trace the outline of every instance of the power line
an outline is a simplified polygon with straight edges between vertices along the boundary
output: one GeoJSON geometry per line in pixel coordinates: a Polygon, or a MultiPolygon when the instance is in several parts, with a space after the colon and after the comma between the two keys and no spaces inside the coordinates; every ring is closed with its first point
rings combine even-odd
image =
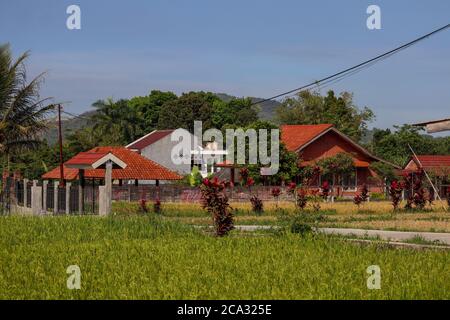
{"type": "Polygon", "coordinates": [[[89,121],[92,121],[92,119],[79,115],[75,114],[65,111],[60,111],[63,113],[73,117],[76,118],[89,121]]]}
{"type": "Polygon", "coordinates": [[[389,57],[397,53],[402,50],[407,48],[425,39],[450,27],[450,23],[444,26],[433,31],[414,40],[409,42],[389,51],[344,70],[338,72],[326,77],[308,84],[276,95],[268,98],[253,102],[251,105],[254,105],[266,102],[292,93],[306,89],[312,86],[316,86],[323,82],[327,81],[331,81],[336,80],[333,78],[340,77],[337,79],[341,79],[345,77],[353,74],[362,70],[364,67],[373,65],[377,62],[389,57]]]}

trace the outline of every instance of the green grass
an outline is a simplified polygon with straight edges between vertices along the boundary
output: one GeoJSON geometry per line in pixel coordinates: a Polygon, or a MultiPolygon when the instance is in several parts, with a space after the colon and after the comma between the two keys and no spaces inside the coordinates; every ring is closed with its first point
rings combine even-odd
{"type": "Polygon", "coordinates": [[[305,238],[291,234],[275,235],[268,233],[252,236],[235,232],[227,238],[216,238],[180,224],[146,216],[105,218],[95,217],[0,217],[0,299],[92,299],[96,298],[117,299],[339,299],[450,299],[450,252],[434,250],[389,249],[374,245],[362,246],[327,237],[305,238]],[[382,274],[381,290],[368,290],[366,286],[366,268],[372,264],[380,265],[382,274]],[[70,290],[66,288],[66,268],[70,265],[78,265],[81,269],[81,290],[70,290]]]}

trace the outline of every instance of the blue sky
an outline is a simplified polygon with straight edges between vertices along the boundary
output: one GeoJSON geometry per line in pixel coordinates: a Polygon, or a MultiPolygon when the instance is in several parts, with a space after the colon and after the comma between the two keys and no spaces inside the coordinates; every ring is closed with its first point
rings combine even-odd
{"type": "MultiPolygon", "coordinates": [[[[117,99],[147,94],[151,89],[170,90],[179,94],[186,91],[199,90],[228,93],[233,95],[267,97],[305,84],[382,53],[450,22],[450,0],[412,1],[351,0],[343,1],[281,1],[251,0],[244,1],[178,0],[141,0],[119,1],[93,0],[70,1],[60,0],[0,0],[0,43],[9,42],[15,55],[30,49],[32,54],[27,64],[30,76],[49,71],[41,94],[54,97],[58,101],[71,101],[65,110],[76,113],[86,111],[95,100],[108,97],[117,99]],[[66,7],[74,3],[81,7],[82,30],[67,30],[66,25],[66,7]],[[368,30],[366,26],[366,7],[375,3],[381,7],[382,30],[368,30]]],[[[380,127],[450,116],[450,28],[443,32],[330,87],[321,89],[325,93],[329,88],[339,92],[345,90],[353,92],[358,106],[367,106],[373,109],[377,117],[372,126],[380,127]]]]}

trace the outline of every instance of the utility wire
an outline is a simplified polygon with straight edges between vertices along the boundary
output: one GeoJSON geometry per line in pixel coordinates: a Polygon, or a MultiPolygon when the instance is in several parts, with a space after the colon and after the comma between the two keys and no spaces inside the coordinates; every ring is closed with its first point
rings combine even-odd
{"type": "Polygon", "coordinates": [[[89,121],[92,121],[92,119],[79,115],[75,114],[65,111],[60,111],[63,113],[73,117],[76,118],[89,121]]]}
{"type": "Polygon", "coordinates": [[[268,98],[253,102],[251,105],[254,105],[266,102],[299,91],[306,89],[312,86],[317,86],[321,83],[327,81],[331,82],[334,78],[339,77],[338,79],[341,79],[347,75],[355,74],[351,71],[359,70],[357,72],[361,71],[366,65],[370,66],[377,62],[393,55],[404,49],[405,49],[425,39],[450,27],[450,23],[444,26],[433,31],[414,40],[409,42],[389,51],[351,67],[316,81],[312,82],[308,84],[276,95],[268,98]]]}

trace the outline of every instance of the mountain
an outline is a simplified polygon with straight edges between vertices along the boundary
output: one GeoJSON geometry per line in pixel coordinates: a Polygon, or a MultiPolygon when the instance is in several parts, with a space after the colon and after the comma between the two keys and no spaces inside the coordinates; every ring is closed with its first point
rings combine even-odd
{"type": "MultiPolygon", "coordinates": [[[[63,137],[64,137],[73,132],[77,130],[87,126],[89,121],[88,119],[97,111],[94,110],[92,111],[88,111],[81,114],[77,117],[66,118],[62,118],[61,123],[63,133],[63,137]]],[[[57,142],[58,138],[58,123],[57,119],[51,121],[49,129],[45,133],[43,138],[47,140],[47,142],[51,145],[57,142]]]]}

